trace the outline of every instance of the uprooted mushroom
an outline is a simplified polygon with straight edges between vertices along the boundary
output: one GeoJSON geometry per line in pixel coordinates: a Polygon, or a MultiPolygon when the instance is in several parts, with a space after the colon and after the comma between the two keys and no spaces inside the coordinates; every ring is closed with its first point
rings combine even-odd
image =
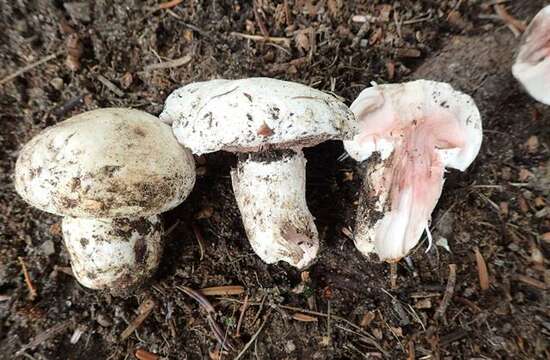
{"type": "Polygon", "coordinates": [[[378,85],[365,89],[350,107],[359,121],[360,131],[353,140],[344,142],[347,152],[355,159],[361,162],[368,161],[363,183],[354,236],[356,246],[364,255],[377,254],[381,260],[396,261],[407,255],[418,242],[425,230],[430,241],[429,222],[443,188],[445,168],[453,168],[463,171],[469,166],[478,154],[482,139],[482,131],[480,114],[472,98],[455,90],[448,84],[423,80],[419,80],[402,84],[378,85]]]}
{"type": "Polygon", "coordinates": [[[311,264],[317,254],[319,246],[318,232],[305,200],[305,159],[301,149],[332,139],[351,139],[355,133],[356,127],[354,116],[344,104],[332,96],[304,85],[267,78],[250,78],[238,80],[215,80],[190,84],[174,91],[168,98],[160,119],[173,124],[173,131],[180,142],[197,154],[202,154],[222,150],[238,153],[238,164],[231,174],[234,192],[248,238],[255,252],[268,264],[283,260],[299,268],[304,268],[311,264]]]}
{"type": "Polygon", "coordinates": [[[138,110],[115,108],[108,108],[83,113],[44,130],[25,145],[19,154],[15,171],[15,187],[22,198],[32,205],[44,211],[64,217],[62,223],[64,241],[70,255],[73,272],[78,281],[84,286],[95,289],[108,289],[122,294],[141,284],[157,268],[162,250],[162,227],[158,214],[176,206],[188,196],[195,182],[194,160],[190,152],[179,145],[168,126],[153,116],[138,110]]]}
{"type": "Polygon", "coordinates": [[[512,69],[513,74],[531,96],[535,99],[545,104],[550,105],[550,5],[542,9],[534,18],[524,33],[517,57],[512,69]]]}

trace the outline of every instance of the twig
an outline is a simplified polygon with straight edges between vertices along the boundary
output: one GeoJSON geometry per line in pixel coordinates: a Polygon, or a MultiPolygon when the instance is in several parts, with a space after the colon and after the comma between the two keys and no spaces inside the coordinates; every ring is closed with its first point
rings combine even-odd
{"type": "Polygon", "coordinates": [[[175,59],[166,61],[164,62],[153,64],[148,65],[144,67],[144,71],[149,71],[158,69],[162,69],[178,67],[188,64],[192,59],[192,56],[188,54],[180,58],[175,59]]]}
{"type": "Polygon", "coordinates": [[[183,286],[178,286],[175,288],[177,288],[198,302],[207,312],[208,313],[214,314],[215,310],[212,304],[200,293],[190,288],[183,286]]]}
{"type": "Polygon", "coordinates": [[[18,77],[28,71],[34,68],[55,58],[64,52],[65,51],[59,51],[59,52],[49,55],[42,59],[38,61],[28,65],[7,76],[0,80],[0,85],[2,85],[18,77]]]}
{"type": "Polygon", "coordinates": [[[21,265],[24,276],[25,282],[28,288],[30,293],[30,297],[31,301],[35,299],[37,295],[37,291],[32,282],[25,263],[22,257],[18,257],[18,259],[21,265]]]}
{"type": "Polygon", "coordinates": [[[158,8],[161,9],[167,9],[172,8],[178,5],[184,1],[182,0],[173,0],[169,1],[159,4],[158,8]]]}
{"type": "Polygon", "coordinates": [[[518,274],[514,276],[515,279],[523,283],[536,288],[540,289],[545,290],[548,288],[546,284],[544,282],[537,280],[525,275],[518,274]]]}
{"type": "Polygon", "coordinates": [[[139,306],[138,310],[138,314],[134,320],[130,322],[127,328],[122,332],[120,336],[120,340],[122,341],[129,337],[143,322],[151,313],[156,305],[155,301],[152,299],[147,299],[139,306]]]}
{"type": "Polygon", "coordinates": [[[29,349],[33,349],[37,346],[49,339],[61,333],[67,329],[71,325],[72,321],[71,320],[67,320],[63,322],[58,324],[57,324],[34,337],[29,343],[25,345],[19,350],[15,354],[15,356],[21,356],[25,351],[29,349]]]}
{"type": "Polygon", "coordinates": [[[494,7],[495,11],[500,18],[505,22],[508,27],[514,34],[517,37],[526,30],[526,25],[509,14],[504,6],[497,3],[494,7]]]}
{"type": "Polygon", "coordinates": [[[233,346],[224,334],[224,332],[221,328],[216,322],[213,317],[215,314],[215,310],[212,304],[199,292],[187,287],[183,286],[177,286],[176,288],[182,291],[189,296],[198,302],[207,312],[207,321],[210,327],[216,338],[221,345],[224,350],[230,350],[235,348],[233,346]]]}
{"type": "Polygon", "coordinates": [[[105,87],[106,87],[111,91],[117,95],[117,96],[122,97],[124,96],[124,92],[120,89],[114,84],[109,80],[102,75],[98,73],[97,78],[105,87]]]}
{"type": "Polygon", "coordinates": [[[260,327],[245,346],[244,347],[234,360],[236,360],[240,359],[254,342],[263,329],[267,322],[271,313],[271,310],[267,312],[267,313],[263,323],[260,327]]]}
{"type": "Polygon", "coordinates": [[[248,294],[247,294],[241,307],[241,311],[237,325],[236,331],[235,334],[236,337],[240,337],[240,329],[242,324],[243,318],[244,320],[244,315],[248,307],[248,301],[249,297],[248,294]]]}
{"type": "Polygon", "coordinates": [[[266,37],[258,35],[253,35],[236,32],[231,32],[230,35],[232,36],[244,38],[250,40],[259,41],[270,42],[278,44],[285,46],[290,47],[290,40],[289,38],[281,37],[266,37]]]}
{"type": "Polygon", "coordinates": [[[243,294],[245,290],[243,286],[235,285],[230,285],[228,286],[221,286],[204,288],[199,290],[201,294],[205,295],[206,296],[225,296],[238,295],[243,294]]]}
{"type": "Polygon", "coordinates": [[[202,261],[204,257],[205,250],[204,249],[204,240],[201,232],[199,226],[194,223],[192,223],[191,226],[196,239],[199,246],[200,254],[200,260],[202,261]]]}
{"type": "Polygon", "coordinates": [[[445,314],[447,308],[453,296],[456,282],[456,264],[449,264],[449,274],[446,289],[442,300],[440,304],[435,313],[434,318],[437,320],[443,318],[445,314]]]}

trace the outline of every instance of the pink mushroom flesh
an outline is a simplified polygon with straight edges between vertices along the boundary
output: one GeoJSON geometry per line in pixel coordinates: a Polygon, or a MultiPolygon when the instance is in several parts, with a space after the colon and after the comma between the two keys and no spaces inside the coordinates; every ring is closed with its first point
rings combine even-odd
{"type": "Polygon", "coordinates": [[[385,161],[381,176],[377,174],[375,179],[371,178],[371,188],[377,196],[381,195],[389,201],[385,205],[389,210],[377,224],[375,243],[379,257],[388,260],[397,260],[415,246],[426,227],[439,198],[443,187],[445,166],[438,150],[461,148],[465,145],[464,130],[456,117],[443,107],[420,111],[419,116],[412,119],[408,113],[403,119],[398,112],[387,109],[389,102],[376,111],[359,114],[358,119],[362,125],[362,131],[358,138],[358,143],[376,142],[384,139],[393,144],[393,152],[385,161]]]}

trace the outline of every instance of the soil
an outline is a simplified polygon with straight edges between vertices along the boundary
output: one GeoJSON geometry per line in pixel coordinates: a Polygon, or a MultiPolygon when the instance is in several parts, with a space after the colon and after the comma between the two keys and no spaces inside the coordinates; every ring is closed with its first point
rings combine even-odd
{"type": "MultiPolygon", "coordinates": [[[[0,85],[0,353],[2,358],[57,359],[154,359],[144,351],[169,359],[219,359],[220,351],[205,310],[180,289],[230,285],[243,285],[249,300],[238,337],[236,333],[244,294],[224,298],[208,297],[216,310],[213,316],[236,350],[221,353],[223,359],[235,358],[246,347],[243,359],[346,359],[385,358],[422,359],[505,358],[522,359],[549,358],[550,312],[548,292],[550,244],[550,108],[530,99],[509,72],[519,41],[488,0],[350,1],[338,0],[174,1],[160,9],[158,1],[114,1],[77,2],[37,1],[1,1],[0,79],[44,58],[45,62],[0,85]],[[465,173],[450,171],[432,222],[435,245],[427,252],[424,240],[408,259],[393,266],[362,257],[349,237],[354,221],[362,170],[352,159],[337,161],[344,151],[341,142],[327,142],[306,150],[308,179],[307,200],[318,226],[323,245],[317,262],[303,274],[284,264],[265,265],[248,245],[231,188],[229,170],[236,163],[233,155],[221,152],[197,158],[200,176],[194,191],[185,203],[163,216],[168,233],[160,269],[144,288],[125,298],[83,288],[71,275],[68,256],[60,235],[60,218],[31,208],[13,191],[13,167],[21,146],[44,128],[76,114],[99,107],[116,106],[134,107],[158,115],[168,94],[177,87],[198,80],[267,76],[300,82],[342,97],[348,105],[370,82],[387,83],[423,78],[445,81],[473,96],[483,116],[484,142],[479,157],[465,173]],[[145,320],[124,339],[120,335],[138,316],[139,306],[153,306],[145,320]],[[23,272],[23,263],[36,293],[33,297],[23,272]],[[456,264],[456,283],[448,277],[456,264]],[[259,36],[251,40],[239,34],[259,36]]],[[[548,1],[501,2],[511,16],[523,21],[529,21],[548,1]]]]}

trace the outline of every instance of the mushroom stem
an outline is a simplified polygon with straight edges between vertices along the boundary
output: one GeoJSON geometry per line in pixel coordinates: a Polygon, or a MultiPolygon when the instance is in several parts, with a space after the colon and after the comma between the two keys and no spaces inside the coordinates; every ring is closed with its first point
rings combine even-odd
{"type": "Polygon", "coordinates": [[[62,223],[64,241],[70,255],[73,272],[77,280],[83,285],[89,288],[96,289],[110,288],[122,293],[140,284],[151,275],[158,265],[162,251],[162,226],[159,217],[155,215],[147,218],[82,218],[64,217],[62,223]]]}
{"type": "Polygon", "coordinates": [[[267,263],[274,263],[282,260],[300,269],[310,265],[318,252],[319,244],[318,233],[314,223],[314,219],[307,206],[305,195],[305,182],[306,178],[305,169],[306,160],[301,150],[274,150],[258,153],[251,153],[240,155],[237,167],[231,171],[233,187],[238,206],[242,216],[244,227],[251,245],[260,258],[267,263]]]}

